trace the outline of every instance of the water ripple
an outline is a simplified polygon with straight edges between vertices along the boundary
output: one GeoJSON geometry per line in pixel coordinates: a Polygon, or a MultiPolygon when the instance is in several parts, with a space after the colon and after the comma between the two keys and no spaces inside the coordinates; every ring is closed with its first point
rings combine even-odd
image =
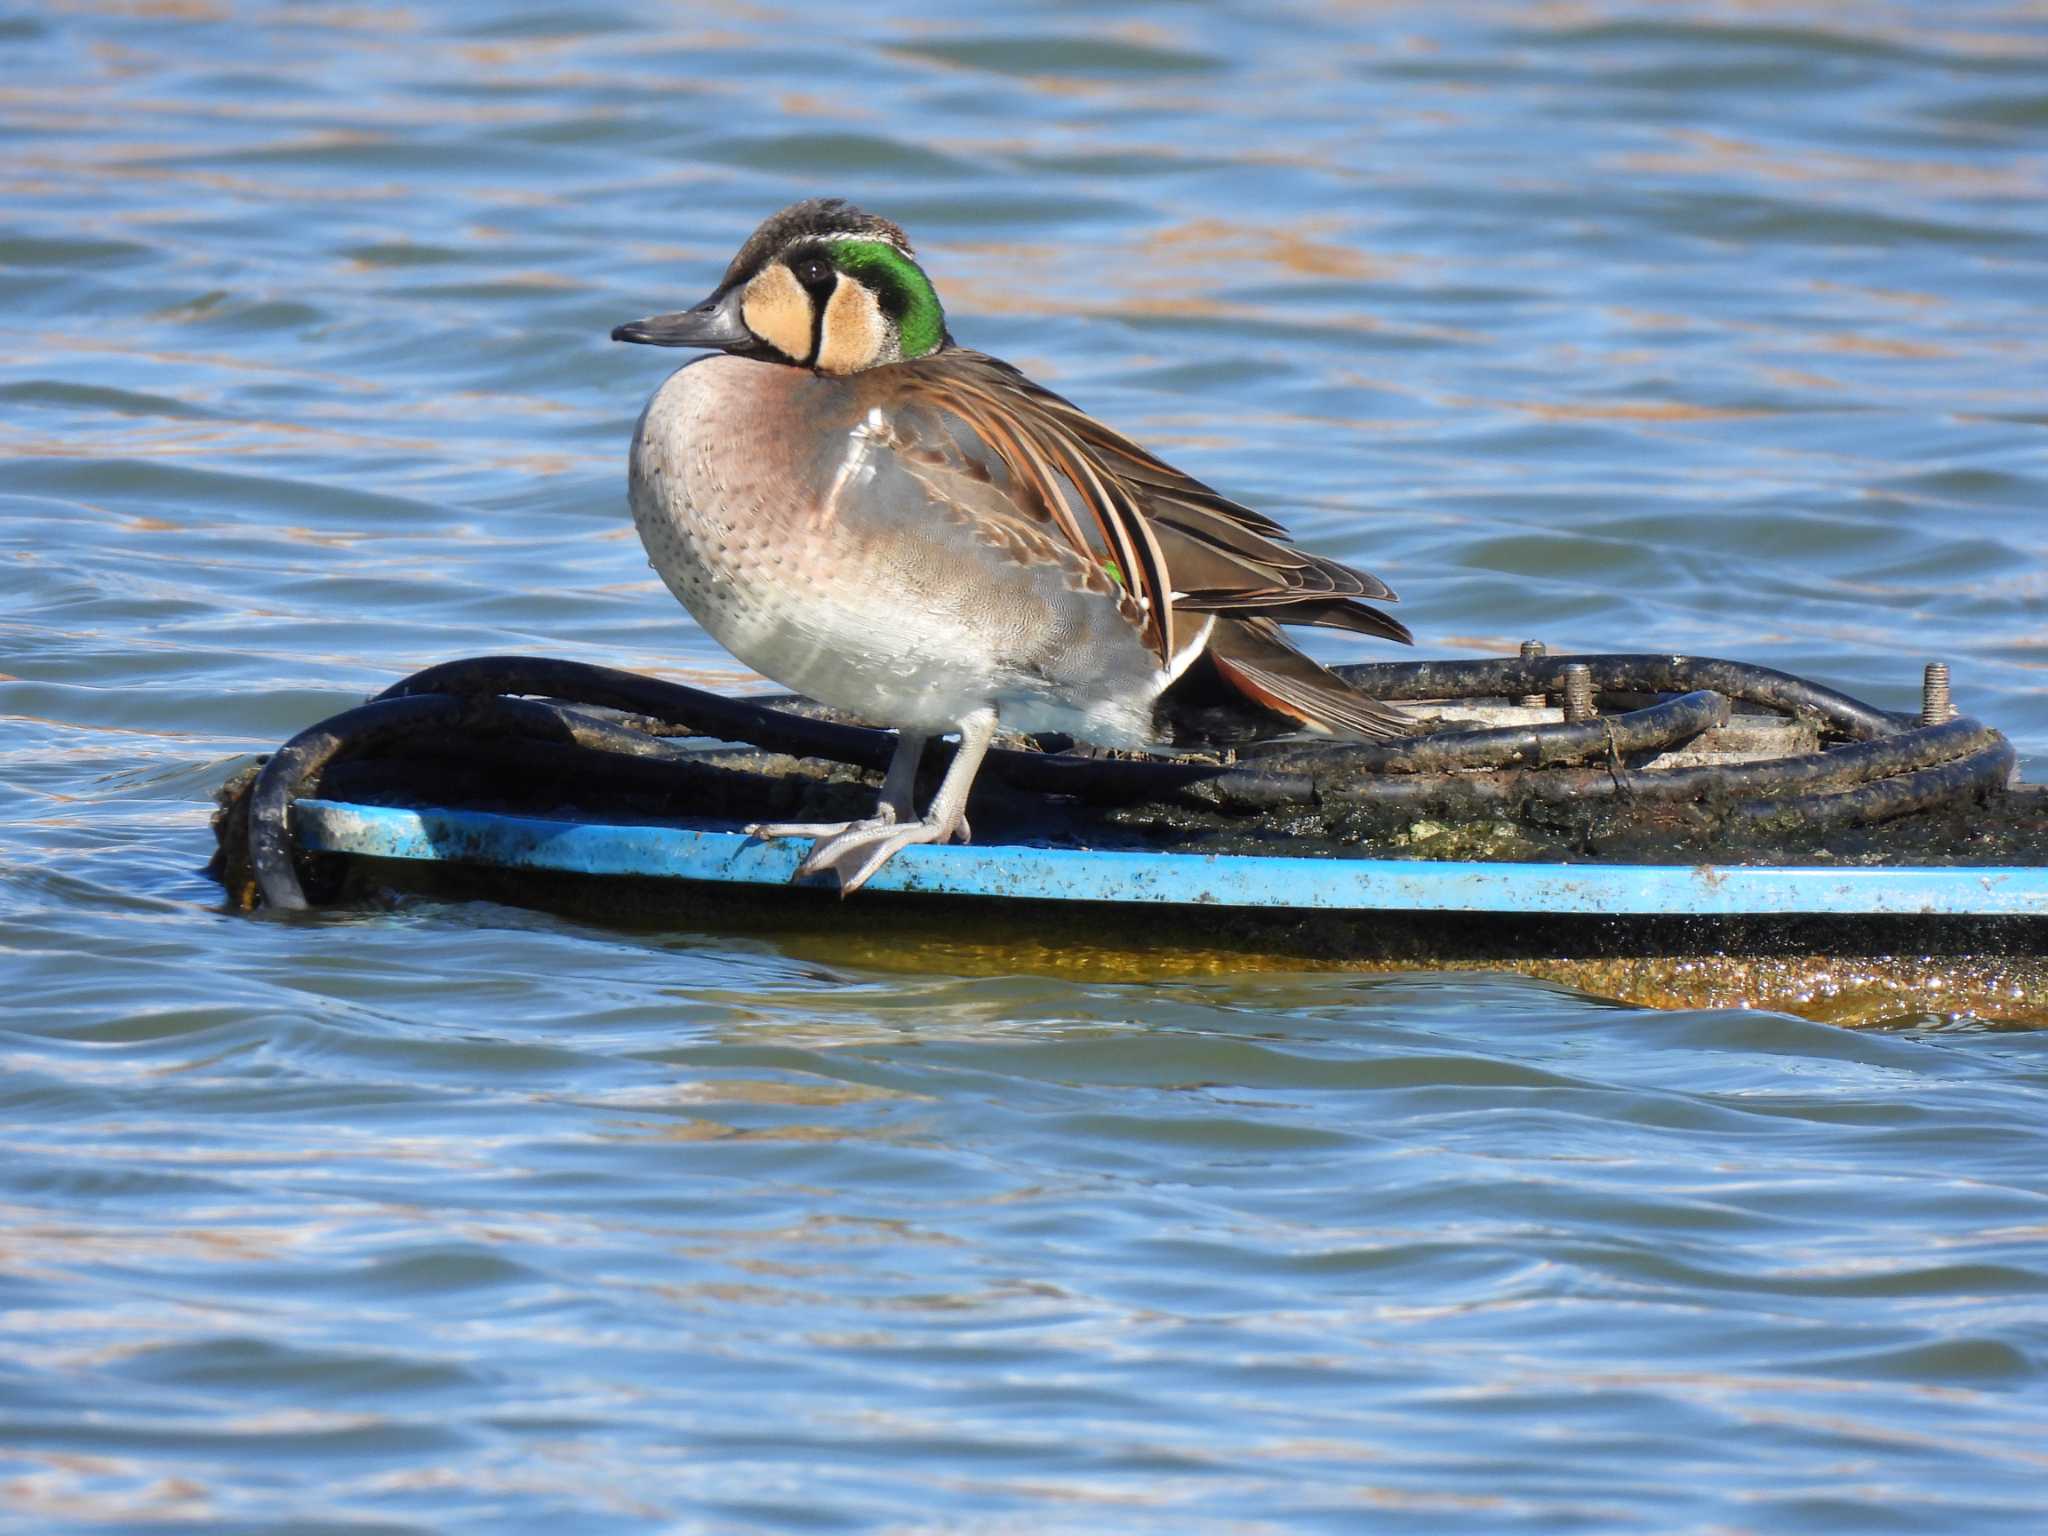
{"type": "Polygon", "coordinates": [[[764,211],[818,191],[860,199],[908,225],[948,301],[952,327],[1397,586],[1429,651],[1649,647],[1738,654],[1908,707],[1925,657],[1949,659],[1963,699],[2048,763],[2041,402],[2046,32],[2034,8],[1589,6],[1485,10],[1193,7],[712,14],[627,5],[242,10],[91,1],[0,20],[0,700],[0,1528],[279,1530],[2024,1530],[2040,1522],[2048,1302],[2047,1035],[1998,1031],[1916,995],[1878,1032],[1735,1008],[1648,1013],[1522,977],[1247,970],[1230,955],[1147,956],[1054,934],[903,939],[870,912],[804,935],[618,931],[488,904],[417,900],[306,921],[232,918],[203,874],[209,790],[254,753],[418,666],[458,654],[528,650],[741,684],[650,576],[621,514],[622,445],[668,358],[608,344],[612,324],[701,294],[764,211]]]}

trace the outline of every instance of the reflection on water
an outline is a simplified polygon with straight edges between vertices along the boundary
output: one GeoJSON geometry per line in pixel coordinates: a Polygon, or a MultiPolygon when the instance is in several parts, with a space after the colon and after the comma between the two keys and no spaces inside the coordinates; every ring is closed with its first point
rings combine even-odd
{"type": "Polygon", "coordinates": [[[1612,976],[1352,975],[1028,934],[932,938],[850,903],[836,933],[653,931],[428,900],[302,922],[229,918],[201,876],[208,791],[251,753],[429,661],[533,650],[738,687],[747,676],[690,626],[645,568],[621,505],[623,444],[669,357],[609,344],[613,323],[699,296],[765,212],[813,192],[850,195],[910,228],[966,341],[998,353],[1398,589],[1426,651],[1663,648],[1744,656],[1907,707],[1926,658],[1950,661],[1961,700],[2048,764],[2043,412],[2048,25],[2034,6],[1138,7],[862,14],[735,6],[252,8],[79,2],[0,17],[0,980],[0,1334],[0,1525],[419,1530],[1158,1529],[1711,1529],[2028,1529],[2041,1515],[2044,1039],[1974,1025],[1971,1001],[2022,984],[1987,960],[1889,996],[1870,974],[1714,970],[1666,1014],[1592,1000],[1612,976]],[[1810,1008],[1881,1032],[1698,1005],[1840,984],[1810,1008]]]}

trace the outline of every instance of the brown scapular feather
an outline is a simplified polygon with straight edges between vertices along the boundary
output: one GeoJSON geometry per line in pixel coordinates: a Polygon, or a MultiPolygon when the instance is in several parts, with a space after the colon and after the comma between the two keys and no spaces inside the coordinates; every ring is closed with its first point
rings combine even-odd
{"type": "Polygon", "coordinates": [[[1138,609],[1146,643],[1164,661],[1175,654],[1177,613],[1217,615],[1207,649],[1222,677],[1253,701],[1312,727],[1365,736],[1397,735],[1409,728],[1404,716],[1366,697],[1286,642],[1278,624],[1321,626],[1411,643],[1407,627],[1366,603],[1398,600],[1379,578],[1296,548],[1281,525],[1174,468],[1000,360],[967,349],[950,348],[903,366],[922,404],[955,415],[1000,459],[1017,493],[1049,516],[1062,538],[1084,554],[1113,561],[1138,609]]]}

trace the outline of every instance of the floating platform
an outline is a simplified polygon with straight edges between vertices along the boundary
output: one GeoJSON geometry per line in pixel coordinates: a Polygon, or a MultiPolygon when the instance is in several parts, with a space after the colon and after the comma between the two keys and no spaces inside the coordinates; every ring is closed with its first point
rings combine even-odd
{"type": "Polygon", "coordinates": [[[830,881],[790,883],[807,844],[749,838],[747,821],[866,815],[892,739],[793,700],[733,701],[621,673],[519,657],[446,664],[297,737],[225,798],[217,873],[243,904],[284,908],[375,901],[406,890],[555,908],[632,924],[760,934],[873,962],[996,970],[1044,965],[1122,975],[1302,964],[1364,969],[1509,968],[1640,1001],[1782,1006],[1854,1021],[1956,1014],[2048,1024],[2048,795],[2013,783],[2011,746],[1978,722],[1893,716],[1785,675],[1702,658],[1524,658],[1359,669],[1438,727],[1398,744],[1249,742],[1201,758],[1083,756],[1059,742],[1016,742],[993,754],[972,806],[973,844],[905,849],[844,902],[830,881]],[[1551,701],[1575,683],[1579,718],[1551,701]]]}

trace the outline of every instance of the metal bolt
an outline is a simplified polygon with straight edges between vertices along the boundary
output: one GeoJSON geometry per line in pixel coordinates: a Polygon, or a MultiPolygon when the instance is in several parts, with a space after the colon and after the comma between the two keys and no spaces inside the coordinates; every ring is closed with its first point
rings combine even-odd
{"type": "Polygon", "coordinates": [[[1924,674],[1921,719],[1922,725],[1935,725],[1956,718],[1958,712],[1951,702],[1950,675],[1948,664],[1941,662],[1926,663],[1924,674]]]}
{"type": "Polygon", "coordinates": [[[1595,718],[1596,712],[1594,704],[1590,667],[1583,663],[1569,663],[1561,670],[1564,687],[1563,713],[1566,723],[1584,722],[1595,718]]]}
{"type": "MultiPolygon", "coordinates": [[[[1521,657],[1525,662],[1541,659],[1547,656],[1547,647],[1543,641],[1533,639],[1522,641],[1520,648],[1521,657]]],[[[1531,693],[1520,696],[1520,704],[1527,708],[1542,708],[1547,706],[1548,696],[1542,693],[1531,693]]]]}

